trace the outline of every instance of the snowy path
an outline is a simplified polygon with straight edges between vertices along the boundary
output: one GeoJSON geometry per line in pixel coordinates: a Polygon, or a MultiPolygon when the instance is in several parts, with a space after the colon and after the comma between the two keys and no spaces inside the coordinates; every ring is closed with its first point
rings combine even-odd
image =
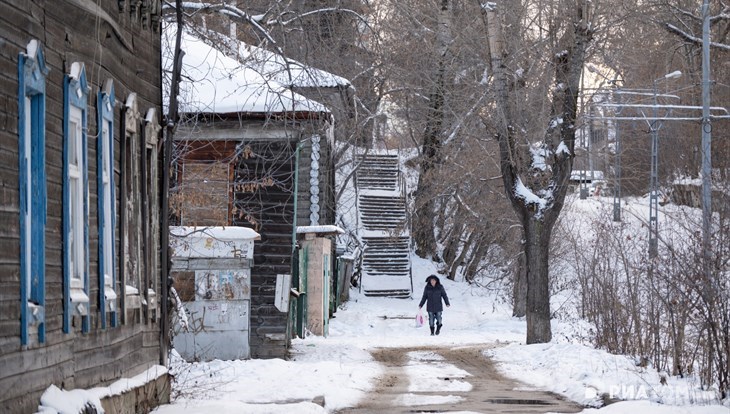
{"type": "Polygon", "coordinates": [[[383,372],[377,380],[376,389],[355,408],[340,410],[340,414],[441,412],[480,413],[546,413],[550,412],[569,413],[579,413],[583,408],[548,392],[531,389],[506,378],[497,372],[493,363],[483,356],[482,351],[490,345],[448,348],[388,348],[375,350],[372,355],[383,367],[383,372]]]}

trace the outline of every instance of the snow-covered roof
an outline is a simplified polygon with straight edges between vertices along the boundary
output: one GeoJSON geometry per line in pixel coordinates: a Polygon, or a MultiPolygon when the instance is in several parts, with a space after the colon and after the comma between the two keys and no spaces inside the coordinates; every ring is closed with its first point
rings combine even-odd
{"type": "MultiPolygon", "coordinates": [[[[261,113],[266,114],[296,112],[330,112],[325,106],[296,93],[274,80],[267,79],[254,69],[248,67],[210,46],[188,31],[182,33],[181,47],[184,52],[179,98],[179,109],[181,113],[261,113]]],[[[162,43],[169,49],[163,52],[163,67],[168,71],[172,69],[173,54],[171,50],[174,44],[174,28],[171,24],[171,29],[166,30],[167,41],[162,43]]]]}
{"type": "Polygon", "coordinates": [[[309,233],[320,234],[343,234],[346,232],[339,227],[334,225],[320,225],[318,226],[298,226],[296,230],[296,234],[305,234],[309,233]]]}
{"type": "Polygon", "coordinates": [[[268,50],[244,43],[239,41],[238,53],[246,65],[254,69],[265,78],[289,87],[310,88],[339,87],[350,87],[350,83],[347,79],[323,70],[311,67],[268,50]]]}
{"type": "Polygon", "coordinates": [[[195,237],[210,237],[219,240],[260,240],[260,234],[250,228],[237,226],[228,226],[224,227],[216,226],[204,227],[182,226],[170,226],[170,233],[175,236],[182,237],[192,236],[195,237]]]}
{"type": "Polygon", "coordinates": [[[337,75],[302,63],[266,49],[245,43],[217,31],[207,30],[205,35],[212,43],[220,45],[228,55],[256,71],[267,80],[274,81],[289,88],[330,88],[341,87],[346,88],[351,86],[350,81],[337,75]]]}

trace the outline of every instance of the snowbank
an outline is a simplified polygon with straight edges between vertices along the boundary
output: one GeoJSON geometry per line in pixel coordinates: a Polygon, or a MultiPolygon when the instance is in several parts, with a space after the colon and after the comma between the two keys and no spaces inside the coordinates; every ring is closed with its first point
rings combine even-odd
{"type": "Polygon", "coordinates": [[[321,341],[315,344],[310,343],[295,345],[294,350],[295,358],[289,361],[279,359],[259,360],[212,361],[205,363],[187,363],[175,353],[171,361],[172,372],[175,376],[175,402],[157,409],[155,413],[202,412],[231,413],[326,412],[319,406],[310,402],[323,395],[327,411],[354,405],[372,389],[372,379],[379,374],[380,369],[368,352],[339,346],[336,342],[321,341]]]}
{"type": "Polygon", "coordinates": [[[529,345],[511,344],[507,346],[488,350],[483,353],[496,361],[501,372],[508,376],[535,387],[555,392],[584,405],[596,407],[603,405],[602,396],[606,396],[612,400],[643,400],[672,405],[704,405],[718,402],[715,393],[701,390],[698,383],[694,383],[691,379],[683,379],[663,376],[651,368],[640,368],[633,359],[622,355],[615,355],[580,344],[551,343],[529,345]]]}
{"type": "Polygon", "coordinates": [[[98,413],[105,413],[100,400],[110,397],[123,394],[157,379],[161,376],[168,373],[168,369],[164,366],[156,365],[131,378],[121,378],[110,385],[105,387],[97,387],[89,390],[83,389],[63,390],[54,385],[49,386],[41,397],[41,403],[38,409],[40,413],[47,414],[77,414],[83,411],[85,407],[90,406],[95,408],[98,413]]]}

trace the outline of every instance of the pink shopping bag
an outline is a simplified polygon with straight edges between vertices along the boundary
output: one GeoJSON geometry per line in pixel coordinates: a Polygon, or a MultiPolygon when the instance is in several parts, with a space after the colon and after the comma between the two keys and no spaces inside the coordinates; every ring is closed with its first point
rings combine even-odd
{"type": "Polygon", "coordinates": [[[422,327],[424,324],[424,318],[422,312],[421,313],[420,309],[415,318],[415,327],[418,328],[422,327]]]}

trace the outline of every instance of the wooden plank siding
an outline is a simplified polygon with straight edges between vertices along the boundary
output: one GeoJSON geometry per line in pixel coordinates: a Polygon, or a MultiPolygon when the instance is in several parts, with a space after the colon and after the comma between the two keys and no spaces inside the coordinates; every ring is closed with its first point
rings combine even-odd
{"type": "Polygon", "coordinates": [[[251,149],[252,155],[239,157],[236,167],[235,176],[235,183],[257,183],[257,185],[236,189],[234,193],[234,203],[238,208],[246,209],[250,219],[234,215],[233,224],[248,226],[252,224],[261,235],[261,240],[254,242],[254,265],[252,269],[251,320],[250,340],[251,356],[255,358],[270,357],[284,357],[286,353],[286,331],[288,314],[277,310],[274,305],[275,297],[276,274],[290,273],[291,266],[293,218],[294,210],[294,184],[296,149],[297,142],[292,140],[246,140],[245,144],[251,149]]]}
{"type": "MultiPolygon", "coordinates": [[[[161,112],[160,31],[146,28],[130,15],[129,7],[121,11],[117,0],[3,0],[0,4],[0,153],[0,368],[0,413],[30,413],[37,409],[41,393],[51,384],[66,388],[88,388],[108,384],[122,377],[133,376],[160,362],[160,328],[158,323],[129,323],[116,328],[101,329],[98,308],[97,134],[98,130],[96,94],[107,78],[113,80],[116,94],[114,158],[113,163],[117,196],[117,216],[120,211],[118,196],[122,179],[120,165],[122,107],[129,93],[136,93],[141,115],[152,107],[161,112]],[[46,341],[22,347],[20,337],[20,219],[18,111],[18,57],[31,39],[37,39],[42,47],[50,71],[46,79],[46,111],[45,138],[47,203],[45,237],[45,300],[46,341]],[[80,318],[74,317],[70,333],[63,333],[64,276],[63,271],[63,112],[64,108],[63,79],[75,61],[84,63],[90,88],[88,107],[88,243],[90,316],[90,331],[82,334],[80,318]],[[99,5],[121,31],[117,32],[111,23],[80,8],[79,3],[87,3],[92,7],[99,5]]],[[[159,280],[159,269],[152,269],[154,275],[159,280]]],[[[118,251],[120,232],[116,229],[118,251]]],[[[117,264],[125,262],[122,258],[117,258],[117,264]]],[[[149,205],[160,202],[156,197],[149,205]]]]}

